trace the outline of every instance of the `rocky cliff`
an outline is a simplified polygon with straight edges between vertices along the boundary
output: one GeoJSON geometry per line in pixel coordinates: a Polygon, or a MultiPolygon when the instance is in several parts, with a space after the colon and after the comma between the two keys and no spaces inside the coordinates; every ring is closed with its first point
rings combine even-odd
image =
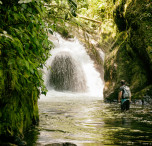
{"type": "Polygon", "coordinates": [[[146,97],[152,97],[152,82],[151,78],[152,72],[152,2],[149,0],[115,0],[114,3],[114,8],[113,17],[115,22],[117,26],[117,38],[114,44],[106,55],[104,67],[105,69],[105,84],[104,95],[105,99],[112,100],[117,99],[118,91],[120,84],[120,80],[126,80],[130,87],[133,95],[133,99],[142,99],[146,97]]]}

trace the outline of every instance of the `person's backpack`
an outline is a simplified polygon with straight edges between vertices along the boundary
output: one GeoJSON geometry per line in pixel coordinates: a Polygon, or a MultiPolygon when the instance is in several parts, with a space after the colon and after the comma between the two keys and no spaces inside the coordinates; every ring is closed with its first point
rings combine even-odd
{"type": "Polygon", "coordinates": [[[127,98],[131,97],[131,95],[130,88],[128,86],[124,86],[123,89],[123,98],[127,98]]]}

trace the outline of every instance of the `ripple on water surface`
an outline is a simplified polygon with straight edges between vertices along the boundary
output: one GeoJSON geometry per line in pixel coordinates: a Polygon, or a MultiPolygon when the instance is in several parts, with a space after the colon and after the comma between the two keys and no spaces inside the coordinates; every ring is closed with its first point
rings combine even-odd
{"type": "Polygon", "coordinates": [[[39,101],[40,124],[38,128],[39,132],[36,142],[36,145],[48,145],[53,146],[60,145],[64,145],[68,146],[69,145],[88,146],[111,145],[134,145],[147,144],[152,145],[152,116],[150,107],[146,107],[144,108],[140,106],[131,105],[130,111],[125,113],[121,113],[119,105],[115,104],[106,104],[99,100],[73,100],[67,99],[69,100],[56,101],[50,102],[52,101],[39,101]]]}

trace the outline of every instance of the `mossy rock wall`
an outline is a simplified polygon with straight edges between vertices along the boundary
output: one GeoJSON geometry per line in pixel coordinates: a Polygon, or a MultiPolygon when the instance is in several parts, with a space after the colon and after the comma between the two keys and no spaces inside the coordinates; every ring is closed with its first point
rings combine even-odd
{"type": "Polygon", "coordinates": [[[24,135],[25,130],[27,132],[31,127],[36,125],[39,119],[38,114],[38,104],[37,106],[38,99],[41,93],[46,95],[46,90],[43,82],[42,75],[42,71],[43,65],[48,58],[50,50],[52,46],[48,39],[48,31],[44,22],[45,9],[44,4],[40,1],[30,1],[26,3],[22,1],[16,0],[17,1],[12,0],[8,2],[8,0],[1,0],[0,3],[1,14],[0,17],[0,77],[0,145],[9,145],[8,143],[19,145],[24,135]]]}
{"type": "Polygon", "coordinates": [[[34,88],[33,90],[30,94],[32,95],[27,95],[25,91],[20,94],[15,96],[16,93],[12,91],[11,94],[11,96],[5,96],[5,97],[5,101],[3,96],[0,100],[1,109],[0,112],[0,122],[1,120],[0,127],[0,144],[5,142],[9,142],[17,144],[20,142],[15,140],[23,139],[24,137],[23,133],[30,128],[31,125],[35,125],[38,123],[39,119],[38,111],[37,98],[37,91],[34,91],[34,88]],[[6,99],[7,97],[8,99],[7,101],[6,99]]]}
{"type": "Polygon", "coordinates": [[[147,95],[152,96],[151,92],[152,88],[152,82],[151,78],[152,70],[152,10],[152,4],[150,0],[145,1],[137,0],[124,0],[126,1],[117,0],[115,3],[114,16],[114,20],[117,26],[117,39],[116,43],[112,46],[111,50],[106,54],[105,63],[105,84],[104,95],[105,99],[113,100],[117,99],[119,86],[122,79],[126,80],[130,87],[133,94],[133,99],[140,99],[147,95]]]}

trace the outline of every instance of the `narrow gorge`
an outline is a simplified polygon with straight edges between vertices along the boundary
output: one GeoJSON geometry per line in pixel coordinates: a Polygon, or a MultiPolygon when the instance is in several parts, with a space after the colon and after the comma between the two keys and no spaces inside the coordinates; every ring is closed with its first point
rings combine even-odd
{"type": "Polygon", "coordinates": [[[123,144],[128,145],[132,144],[141,145],[147,143],[151,145],[152,141],[151,135],[152,123],[151,107],[152,101],[152,82],[151,78],[152,72],[152,4],[151,0],[86,0],[0,0],[0,81],[0,145],[52,145],[57,143],[59,145],[111,145],[118,145],[123,144]],[[126,113],[120,113],[120,108],[117,102],[119,88],[121,79],[126,81],[132,92],[132,103],[130,112],[126,113]],[[122,139],[118,136],[122,136],[122,139]]]}

